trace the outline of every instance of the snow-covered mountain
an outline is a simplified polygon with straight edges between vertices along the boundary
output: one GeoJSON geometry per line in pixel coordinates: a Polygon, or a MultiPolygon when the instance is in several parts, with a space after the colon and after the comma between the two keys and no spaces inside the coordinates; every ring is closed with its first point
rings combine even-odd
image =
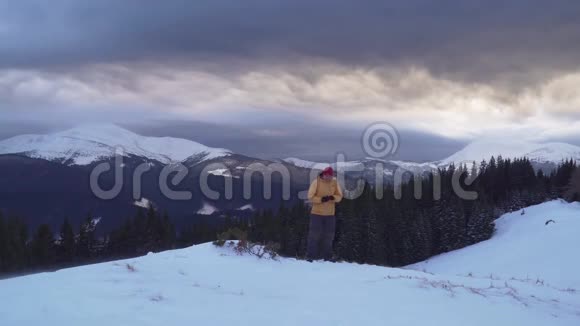
{"type": "Polygon", "coordinates": [[[500,155],[504,158],[515,158],[528,157],[532,162],[543,164],[550,163],[557,164],[564,160],[572,158],[580,161],[580,147],[565,143],[538,143],[526,141],[509,139],[498,140],[494,139],[484,139],[475,141],[469,144],[464,148],[440,162],[443,166],[453,163],[461,163],[474,162],[479,163],[484,160],[489,160],[492,156],[496,157],[500,155]]]}
{"type": "Polygon", "coordinates": [[[118,149],[125,156],[133,155],[165,164],[184,161],[190,157],[195,157],[199,160],[206,160],[231,155],[229,150],[217,148],[212,148],[190,140],[167,137],[148,137],[142,136],[112,124],[101,124],[97,125],[86,125],[60,132],[44,135],[21,135],[0,141],[0,154],[22,154],[29,157],[61,162],[71,165],[88,165],[96,161],[113,157],[118,149]]]}
{"type": "MultiPolygon", "coordinates": [[[[280,173],[275,173],[276,166],[271,167],[272,161],[258,159],[234,153],[224,149],[213,148],[188,140],[165,137],[144,137],[114,125],[88,125],[61,132],[45,135],[23,135],[0,141],[0,211],[8,211],[21,216],[33,229],[41,223],[47,223],[58,229],[64,211],[71,217],[71,223],[80,223],[89,211],[104,217],[100,227],[100,232],[108,232],[126,217],[134,214],[136,207],[148,208],[150,204],[167,212],[179,227],[191,223],[191,218],[215,213],[232,212],[241,216],[251,214],[251,210],[237,210],[250,203],[255,210],[278,208],[282,200],[284,180],[280,173]],[[90,176],[96,163],[112,160],[118,147],[123,147],[123,174],[105,173],[99,176],[99,183],[108,187],[116,182],[116,176],[123,177],[123,190],[113,200],[100,200],[94,193],[90,176]],[[191,200],[183,201],[170,200],[162,191],[160,178],[167,163],[178,162],[187,168],[186,177],[174,186],[181,191],[189,191],[192,195],[191,200]],[[203,192],[206,182],[211,189],[221,194],[221,200],[204,200],[203,192]],[[139,189],[135,187],[136,170],[142,163],[148,163],[150,170],[140,175],[139,189]],[[257,195],[265,191],[263,179],[271,175],[271,198],[257,195]],[[245,200],[245,180],[251,180],[252,201],[245,200]],[[232,185],[232,198],[223,201],[225,194],[224,182],[232,185]],[[209,171],[209,177],[202,179],[207,167],[209,171]],[[134,197],[138,190],[140,197],[134,197]]],[[[310,181],[308,171],[283,162],[290,173],[290,201],[298,200],[298,193],[307,187],[310,181]]]]}
{"type": "Polygon", "coordinates": [[[217,248],[209,244],[149,255],[139,258],[98,264],[0,281],[0,314],[4,325],[97,325],[114,324],[132,326],[191,324],[192,320],[203,325],[408,325],[486,326],[491,325],[536,326],[575,326],[580,324],[580,295],[577,274],[579,267],[576,257],[580,239],[575,233],[580,227],[580,204],[552,202],[526,209],[526,215],[512,214],[500,218],[496,236],[479,245],[446,254],[419,265],[402,268],[395,268],[345,263],[307,262],[289,258],[265,259],[239,254],[228,248],[217,248]],[[548,218],[556,222],[545,225],[548,218]]]}
{"type": "Polygon", "coordinates": [[[316,162],[293,157],[287,157],[289,158],[282,159],[282,161],[287,163],[292,164],[298,167],[308,168],[309,169],[319,165],[324,164],[322,163],[316,162]]]}
{"type": "Polygon", "coordinates": [[[323,169],[329,166],[336,170],[350,169],[359,167],[364,167],[364,161],[350,161],[329,163],[309,161],[293,157],[289,157],[282,160],[282,161],[293,165],[299,167],[310,169],[323,169]]]}
{"type": "MultiPolygon", "coordinates": [[[[231,151],[220,148],[212,148],[190,140],[167,137],[150,137],[142,136],[112,124],[95,124],[81,126],[55,133],[43,135],[21,135],[0,141],[0,154],[21,154],[29,157],[61,162],[70,165],[88,165],[97,161],[112,158],[116,151],[126,156],[135,156],[165,164],[176,162],[191,162],[196,163],[232,155],[231,151]]],[[[485,139],[473,142],[458,152],[441,161],[422,163],[395,161],[383,162],[391,166],[385,171],[389,176],[393,167],[400,167],[412,170],[423,170],[452,163],[480,162],[491,157],[501,155],[505,158],[529,157],[536,164],[556,164],[565,159],[573,158],[580,161],[580,147],[564,143],[537,143],[518,140],[501,140],[485,139]]],[[[375,160],[366,159],[351,161],[331,164],[335,169],[374,169],[375,160]]],[[[292,157],[281,161],[300,168],[324,168],[327,164],[292,157]]]]}
{"type": "MultiPolygon", "coordinates": [[[[417,173],[432,171],[440,167],[444,167],[454,163],[455,165],[464,164],[468,165],[474,162],[478,164],[484,160],[488,161],[493,156],[497,158],[499,156],[512,159],[526,157],[530,159],[537,169],[544,168],[552,168],[564,160],[573,159],[580,161],[580,147],[565,143],[538,143],[519,140],[508,140],[485,139],[472,142],[459,151],[448,157],[439,161],[421,163],[406,161],[399,161],[395,160],[387,161],[383,161],[372,159],[366,159],[358,161],[352,161],[340,163],[338,170],[350,169],[360,167],[367,171],[374,171],[375,167],[377,163],[383,163],[384,175],[388,176],[392,176],[397,169],[401,168],[406,171],[417,173]]],[[[282,160],[285,162],[299,167],[320,169],[330,164],[327,163],[319,163],[292,157],[282,160]]],[[[337,164],[331,164],[336,170],[337,164]]]]}

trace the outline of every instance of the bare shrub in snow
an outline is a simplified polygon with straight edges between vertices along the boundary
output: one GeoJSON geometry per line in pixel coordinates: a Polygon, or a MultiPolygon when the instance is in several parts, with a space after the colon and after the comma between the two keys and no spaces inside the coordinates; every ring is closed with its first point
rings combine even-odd
{"type": "Polygon", "coordinates": [[[130,272],[136,272],[137,270],[133,264],[131,264],[127,263],[125,267],[126,267],[126,269],[130,272]]]}
{"type": "Polygon", "coordinates": [[[224,232],[217,235],[217,239],[213,242],[213,244],[219,247],[223,247],[226,243],[232,240],[237,240],[241,242],[247,242],[248,237],[247,232],[244,231],[238,228],[231,228],[224,232]]]}
{"type": "MultiPolygon", "coordinates": [[[[542,299],[534,296],[528,296],[520,294],[518,290],[506,281],[504,281],[503,285],[496,285],[493,281],[495,278],[490,277],[492,281],[488,287],[475,287],[462,284],[454,283],[448,280],[435,280],[425,277],[401,275],[395,276],[389,276],[384,279],[393,280],[399,280],[401,279],[414,280],[418,281],[420,287],[426,289],[430,288],[439,289],[449,293],[450,297],[455,297],[458,290],[462,290],[472,294],[486,298],[493,297],[508,297],[528,308],[529,304],[526,300],[533,299],[537,301],[542,301],[542,299]]],[[[543,286],[543,282],[538,282],[537,285],[543,286]]]]}
{"type": "Polygon", "coordinates": [[[156,302],[160,302],[164,300],[164,299],[163,295],[159,294],[158,294],[156,295],[155,295],[151,297],[150,296],[150,301],[156,302]]]}
{"type": "Polygon", "coordinates": [[[277,259],[280,246],[276,243],[270,242],[262,244],[253,243],[248,240],[247,232],[244,231],[237,228],[233,228],[222,233],[217,236],[217,240],[212,243],[220,248],[226,246],[231,248],[239,255],[249,254],[261,258],[277,259]]]}

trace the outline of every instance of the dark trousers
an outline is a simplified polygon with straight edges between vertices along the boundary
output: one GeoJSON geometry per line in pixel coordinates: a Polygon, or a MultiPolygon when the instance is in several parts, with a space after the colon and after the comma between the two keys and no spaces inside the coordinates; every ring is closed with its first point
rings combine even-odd
{"type": "Polygon", "coordinates": [[[309,232],[307,248],[307,259],[331,259],[333,254],[332,250],[332,246],[335,234],[335,230],[336,220],[335,216],[324,216],[311,214],[310,219],[309,232]]]}

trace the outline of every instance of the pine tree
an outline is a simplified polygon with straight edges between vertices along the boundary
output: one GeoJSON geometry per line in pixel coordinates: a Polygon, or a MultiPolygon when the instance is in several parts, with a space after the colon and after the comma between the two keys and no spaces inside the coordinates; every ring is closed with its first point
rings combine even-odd
{"type": "Polygon", "coordinates": [[[1,210],[0,213],[0,273],[4,272],[7,268],[7,262],[8,236],[9,236],[7,231],[6,226],[2,212],[1,210]]]}
{"type": "Polygon", "coordinates": [[[133,221],[133,226],[129,241],[134,248],[134,253],[137,255],[142,255],[147,253],[146,245],[147,235],[147,219],[143,209],[137,209],[135,217],[133,221]]]}
{"type": "Polygon", "coordinates": [[[23,270],[29,263],[29,255],[27,247],[28,233],[27,227],[19,218],[10,218],[4,221],[4,237],[0,241],[4,243],[4,248],[3,271],[6,272],[13,272],[23,270]]]}
{"type": "Polygon", "coordinates": [[[444,252],[441,237],[443,231],[444,213],[445,202],[442,200],[438,200],[434,201],[433,205],[428,211],[428,215],[430,220],[430,224],[432,229],[432,243],[433,253],[438,254],[444,252]]]}
{"type": "Polygon", "coordinates": [[[494,231],[494,219],[492,211],[489,209],[485,203],[477,202],[474,206],[472,210],[471,215],[467,227],[467,241],[466,245],[470,245],[489,239],[492,235],[494,231]]]}
{"type": "Polygon", "coordinates": [[[287,213],[288,217],[281,216],[283,219],[283,228],[280,242],[281,254],[290,257],[302,257],[305,255],[309,220],[309,214],[303,202],[301,201],[296,205],[287,213]]]}
{"type": "MultiPolygon", "coordinates": [[[[368,214],[368,218],[366,219],[368,239],[367,246],[367,254],[366,261],[367,261],[373,264],[386,264],[386,245],[387,243],[385,226],[383,220],[379,219],[376,208],[370,207],[368,214]]],[[[372,205],[372,201],[368,204],[372,205]]]]}
{"type": "Polygon", "coordinates": [[[78,255],[81,259],[87,259],[91,258],[94,252],[95,248],[95,233],[96,225],[94,220],[89,213],[84,223],[80,227],[79,234],[76,251],[78,255]]]}
{"type": "MultiPolygon", "coordinates": [[[[396,219],[398,209],[394,203],[394,196],[387,196],[385,201],[378,207],[379,211],[379,215],[385,226],[385,235],[384,239],[385,255],[385,265],[392,266],[398,266],[397,250],[396,249],[397,240],[395,234],[398,227],[396,219]]],[[[392,195],[392,189],[390,193],[387,189],[384,193],[388,193],[392,195]]]]}
{"type": "Polygon", "coordinates": [[[289,256],[291,257],[297,255],[295,242],[292,236],[292,233],[295,232],[294,224],[292,211],[287,210],[285,207],[281,207],[278,213],[278,217],[281,221],[281,228],[282,226],[280,237],[280,254],[285,256],[289,256]]]}
{"type": "Polygon", "coordinates": [[[426,259],[433,255],[433,240],[432,229],[429,218],[426,217],[424,211],[419,211],[415,214],[415,218],[413,222],[412,227],[414,231],[412,254],[412,262],[425,260],[426,259]]]}
{"type": "Polygon", "coordinates": [[[443,208],[442,219],[439,225],[441,228],[440,234],[441,238],[441,249],[445,252],[451,251],[462,247],[462,241],[464,238],[465,231],[464,224],[464,213],[462,208],[458,199],[453,199],[447,206],[443,208]]]}
{"type": "Polygon", "coordinates": [[[70,223],[68,218],[65,218],[61,226],[60,231],[58,245],[58,252],[61,260],[65,262],[69,262],[73,261],[75,254],[75,246],[76,248],[75,236],[72,225],[70,223]]]}
{"type": "Polygon", "coordinates": [[[170,219],[169,215],[165,211],[163,218],[161,226],[161,234],[160,236],[162,245],[161,249],[165,250],[168,249],[172,249],[174,243],[176,239],[175,228],[170,219]]]}
{"type": "Polygon", "coordinates": [[[147,211],[145,226],[145,231],[143,235],[143,248],[144,252],[151,252],[158,251],[161,246],[161,234],[164,232],[163,227],[156,212],[154,206],[150,205],[147,211]]]}
{"type": "Polygon", "coordinates": [[[31,257],[33,265],[38,266],[46,266],[50,264],[55,262],[55,240],[50,226],[46,224],[43,224],[39,226],[32,240],[31,247],[31,257]]]}
{"type": "Polygon", "coordinates": [[[576,168],[574,172],[573,172],[567,187],[566,196],[564,197],[570,201],[580,201],[580,168],[576,168]]]}
{"type": "Polygon", "coordinates": [[[337,255],[341,258],[347,261],[357,261],[360,257],[360,243],[356,240],[359,240],[359,232],[356,221],[356,215],[353,200],[343,199],[340,204],[338,210],[337,219],[336,250],[337,255]]]}
{"type": "Polygon", "coordinates": [[[232,217],[231,212],[227,211],[229,212],[226,212],[224,222],[224,229],[227,230],[231,228],[235,227],[232,217]]]}

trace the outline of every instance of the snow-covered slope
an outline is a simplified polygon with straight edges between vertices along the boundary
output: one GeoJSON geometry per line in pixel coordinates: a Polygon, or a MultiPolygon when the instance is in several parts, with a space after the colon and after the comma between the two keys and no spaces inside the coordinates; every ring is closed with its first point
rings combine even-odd
{"type": "Polygon", "coordinates": [[[454,163],[470,163],[474,161],[478,163],[484,160],[488,160],[493,156],[497,157],[499,154],[504,158],[516,158],[527,157],[532,161],[538,163],[559,163],[563,160],[572,158],[580,161],[580,147],[564,143],[538,143],[508,139],[499,140],[485,139],[472,142],[460,151],[441,161],[443,165],[454,163]]]}
{"type": "Polygon", "coordinates": [[[526,208],[523,216],[521,211],[510,213],[503,216],[496,220],[496,232],[491,239],[469,247],[434,257],[424,262],[409,266],[409,268],[431,272],[453,275],[471,275],[481,277],[493,275],[502,279],[516,278],[522,280],[541,280],[554,286],[565,288],[570,287],[580,289],[580,259],[578,259],[578,248],[580,248],[580,203],[568,203],[558,200],[526,208]]]}
{"type": "Polygon", "coordinates": [[[205,159],[209,159],[229,155],[229,150],[213,148],[188,140],[168,137],[147,137],[139,135],[112,124],[87,125],[56,133],[44,135],[22,135],[0,141],[0,154],[23,154],[30,157],[63,162],[79,165],[87,165],[99,160],[113,157],[117,149],[121,149],[122,155],[133,155],[167,164],[171,162],[180,162],[192,156],[201,156],[205,159]]]}
{"type": "Polygon", "coordinates": [[[210,244],[145,256],[140,258],[82,267],[0,281],[0,314],[3,325],[75,325],[100,326],[109,324],[130,326],[199,324],[204,325],[425,325],[471,326],[508,325],[513,326],[580,325],[580,292],[572,286],[579,266],[577,256],[580,205],[552,202],[527,209],[525,215],[513,214],[502,217],[498,222],[498,233],[492,240],[477,246],[436,258],[420,267],[442,274],[433,274],[415,270],[342,263],[307,262],[291,259],[270,260],[238,255],[228,248],[217,248],[210,244]],[[523,278],[521,272],[537,273],[545,282],[523,278]],[[544,225],[548,217],[556,222],[544,225]],[[563,287],[559,281],[570,286],[563,287]]]}

